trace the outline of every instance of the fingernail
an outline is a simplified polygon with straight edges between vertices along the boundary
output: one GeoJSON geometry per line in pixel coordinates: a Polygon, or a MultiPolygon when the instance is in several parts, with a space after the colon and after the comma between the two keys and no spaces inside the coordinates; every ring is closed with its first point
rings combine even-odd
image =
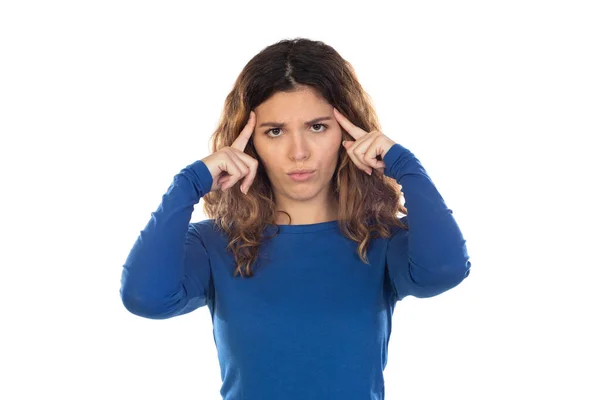
{"type": "Polygon", "coordinates": [[[372,175],[372,169],[370,169],[366,172],[370,175],[372,175]]]}

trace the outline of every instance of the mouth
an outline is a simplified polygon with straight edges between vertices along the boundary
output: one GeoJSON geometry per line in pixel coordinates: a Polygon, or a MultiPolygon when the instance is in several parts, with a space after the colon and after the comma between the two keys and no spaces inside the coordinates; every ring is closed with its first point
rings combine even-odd
{"type": "Polygon", "coordinates": [[[293,180],[298,182],[299,181],[305,181],[313,177],[315,171],[307,171],[303,172],[300,172],[288,174],[289,177],[293,180]]]}

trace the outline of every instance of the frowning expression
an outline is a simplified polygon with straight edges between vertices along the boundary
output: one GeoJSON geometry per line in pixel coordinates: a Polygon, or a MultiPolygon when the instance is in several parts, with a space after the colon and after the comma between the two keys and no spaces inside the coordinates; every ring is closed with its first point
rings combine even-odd
{"type": "Polygon", "coordinates": [[[254,109],[257,118],[253,138],[254,146],[265,168],[267,174],[275,191],[293,198],[312,196],[329,187],[336,167],[342,139],[342,130],[333,113],[333,106],[321,97],[311,87],[303,87],[299,90],[292,92],[278,92],[254,109]],[[305,169],[314,172],[308,176],[294,179],[289,173],[297,169],[305,169]]]}

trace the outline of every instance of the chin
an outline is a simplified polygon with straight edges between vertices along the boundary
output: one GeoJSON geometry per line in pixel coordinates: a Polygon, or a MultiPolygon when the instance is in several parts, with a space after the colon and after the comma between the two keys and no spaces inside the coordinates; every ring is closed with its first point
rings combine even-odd
{"type": "Polygon", "coordinates": [[[317,183],[308,183],[301,187],[292,188],[288,188],[287,192],[289,193],[291,197],[300,198],[311,198],[327,188],[322,186],[317,183]]]}

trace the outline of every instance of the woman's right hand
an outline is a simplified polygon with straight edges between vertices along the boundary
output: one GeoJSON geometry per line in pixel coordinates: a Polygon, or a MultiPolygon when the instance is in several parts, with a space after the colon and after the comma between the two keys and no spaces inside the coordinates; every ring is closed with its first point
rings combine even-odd
{"type": "Polygon", "coordinates": [[[212,175],[213,183],[210,192],[218,189],[225,191],[242,179],[245,178],[240,186],[241,192],[247,193],[257,173],[258,161],[244,152],[246,146],[253,133],[256,122],[256,118],[255,114],[252,110],[247,123],[240,134],[232,144],[217,151],[202,159],[212,175]]]}

